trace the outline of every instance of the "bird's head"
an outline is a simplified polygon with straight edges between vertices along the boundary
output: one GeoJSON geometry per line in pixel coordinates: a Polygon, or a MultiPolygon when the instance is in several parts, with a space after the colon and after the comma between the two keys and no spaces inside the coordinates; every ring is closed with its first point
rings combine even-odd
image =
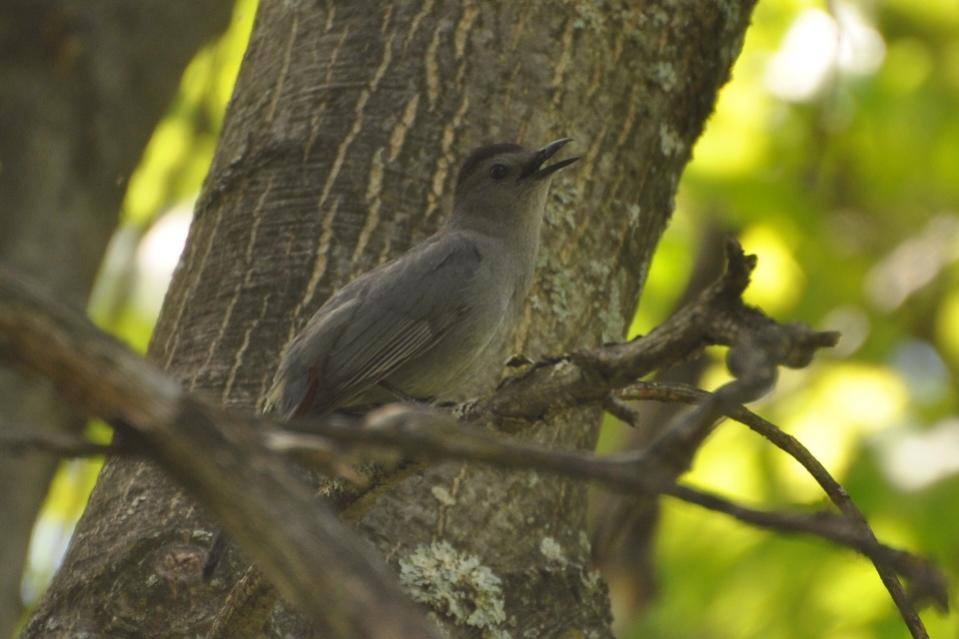
{"type": "Polygon", "coordinates": [[[557,171],[575,162],[577,157],[565,159],[551,164],[546,163],[571,139],[562,138],[534,151],[509,142],[481,147],[471,152],[462,165],[457,178],[454,207],[454,224],[486,230],[486,226],[491,225],[508,233],[516,226],[537,222],[542,215],[551,178],[557,171]]]}

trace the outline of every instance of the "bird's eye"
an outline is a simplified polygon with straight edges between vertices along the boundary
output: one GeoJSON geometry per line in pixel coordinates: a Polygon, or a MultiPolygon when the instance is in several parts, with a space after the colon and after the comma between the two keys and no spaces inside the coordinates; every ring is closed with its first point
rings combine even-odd
{"type": "Polygon", "coordinates": [[[499,164],[494,164],[490,169],[489,174],[493,179],[498,180],[503,179],[508,173],[508,169],[505,165],[499,164]]]}

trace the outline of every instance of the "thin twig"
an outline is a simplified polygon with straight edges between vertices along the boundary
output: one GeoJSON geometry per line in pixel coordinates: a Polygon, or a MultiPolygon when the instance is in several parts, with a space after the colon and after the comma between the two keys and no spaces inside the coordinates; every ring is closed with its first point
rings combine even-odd
{"type": "Polygon", "coordinates": [[[632,408],[626,403],[613,396],[608,396],[603,404],[603,408],[609,413],[625,424],[633,428],[638,428],[641,424],[639,413],[632,408]]]}
{"type": "Polygon", "coordinates": [[[680,484],[666,490],[665,494],[689,503],[711,510],[724,513],[750,525],[789,534],[803,533],[817,536],[852,549],[865,556],[879,556],[909,582],[912,601],[929,600],[945,613],[949,606],[947,583],[944,576],[929,560],[881,543],[875,543],[863,535],[853,522],[841,514],[828,511],[819,511],[808,513],[759,510],[742,505],[710,492],[680,484]]]}
{"type": "MultiPolygon", "coordinates": [[[[787,434],[771,423],[742,406],[725,405],[724,409],[725,415],[745,425],[765,438],[792,457],[806,469],[844,516],[857,527],[871,549],[879,543],[863,514],[853,502],[846,491],[831,475],[812,453],[795,438],[787,434]]],[[[896,605],[904,621],[915,639],[927,638],[928,634],[903,587],[891,566],[887,565],[886,558],[877,553],[871,551],[866,553],[874,565],[882,581],[896,605]]],[[[677,401],[696,405],[710,398],[710,393],[681,384],[666,384],[655,382],[640,382],[618,393],[619,398],[634,400],[643,399],[665,401],[677,401]]]]}

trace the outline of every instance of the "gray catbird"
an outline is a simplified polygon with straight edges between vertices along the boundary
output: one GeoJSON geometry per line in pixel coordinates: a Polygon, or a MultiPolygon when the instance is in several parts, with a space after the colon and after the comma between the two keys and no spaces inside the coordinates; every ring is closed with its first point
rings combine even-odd
{"type": "Polygon", "coordinates": [[[399,398],[452,399],[483,368],[492,365],[523,307],[533,273],[545,203],[552,174],[579,158],[544,164],[570,139],[560,139],[535,151],[515,144],[498,144],[478,148],[467,157],[458,174],[452,215],[446,227],[398,258],[359,277],[340,289],[320,308],[291,343],[280,363],[266,407],[287,419],[297,415],[370,406],[399,398]]]}

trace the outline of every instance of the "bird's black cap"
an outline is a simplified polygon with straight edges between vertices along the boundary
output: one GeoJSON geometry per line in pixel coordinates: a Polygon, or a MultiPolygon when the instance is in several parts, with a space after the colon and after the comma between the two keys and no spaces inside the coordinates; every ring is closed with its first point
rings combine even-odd
{"type": "Polygon", "coordinates": [[[524,150],[523,146],[513,143],[498,143],[480,147],[471,152],[461,166],[457,178],[457,188],[486,160],[499,154],[515,152],[524,150]]]}

